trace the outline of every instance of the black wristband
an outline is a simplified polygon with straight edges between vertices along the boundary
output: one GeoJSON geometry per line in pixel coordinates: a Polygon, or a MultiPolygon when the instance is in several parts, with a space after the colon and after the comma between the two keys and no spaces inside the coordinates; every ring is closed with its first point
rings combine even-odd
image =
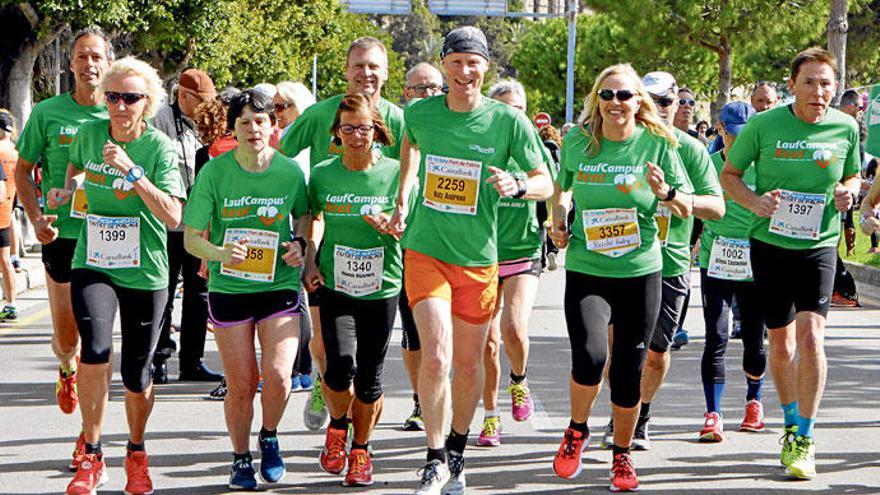
{"type": "Polygon", "coordinates": [[[300,236],[298,236],[293,238],[293,241],[300,243],[301,251],[305,255],[306,249],[308,244],[305,238],[300,236]]]}
{"type": "Polygon", "coordinates": [[[517,199],[524,197],[523,196],[527,193],[528,185],[526,179],[516,178],[515,180],[518,186],[518,192],[511,197],[517,199]]]}
{"type": "Polygon", "coordinates": [[[663,201],[670,201],[674,199],[676,197],[677,191],[675,187],[670,186],[669,190],[666,197],[663,201]]]}

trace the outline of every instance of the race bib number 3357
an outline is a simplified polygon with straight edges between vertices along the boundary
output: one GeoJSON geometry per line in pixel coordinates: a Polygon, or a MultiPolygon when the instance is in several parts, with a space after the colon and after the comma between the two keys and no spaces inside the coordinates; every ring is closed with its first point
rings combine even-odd
{"type": "Polygon", "coordinates": [[[619,257],[639,248],[641,244],[640,231],[636,208],[626,209],[611,209],[585,210],[582,213],[587,249],[611,257],[619,257]]]}
{"type": "Polygon", "coordinates": [[[476,161],[437,156],[428,154],[425,158],[425,172],[424,205],[432,209],[447,213],[476,215],[478,205],[480,181],[482,170],[482,162],[476,161]]]}

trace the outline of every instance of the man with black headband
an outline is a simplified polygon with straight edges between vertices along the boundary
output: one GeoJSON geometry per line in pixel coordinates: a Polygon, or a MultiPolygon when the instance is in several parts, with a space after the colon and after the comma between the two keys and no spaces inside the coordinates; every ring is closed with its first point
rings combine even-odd
{"type": "Polygon", "coordinates": [[[455,29],[446,36],[441,56],[449,88],[448,94],[429,97],[411,104],[405,111],[406,128],[401,148],[401,183],[397,209],[390,228],[400,233],[405,229],[405,285],[420,336],[422,355],[418,384],[428,442],[427,463],[422,471],[416,495],[464,494],[465,487],[463,453],[470,424],[481,395],[483,377],[482,354],[497,293],[497,205],[502,196],[544,200],[553,192],[540,137],[524,115],[507,105],[484,97],[480,92],[489,63],[489,48],[483,33],[472,26],[455,29]],[[405,225],[410,208],[409,198],[418,176],[421,181],[410,225],[405,225]],[[526,178],[517,180],[506,170],[512,157],[526,173],[526,178]],[[444,443],[444,431],[451,397],[452,410],[451,430],[444,443]],[[451,391],[448,378],[450,367],[454,369],[451,391]]]}

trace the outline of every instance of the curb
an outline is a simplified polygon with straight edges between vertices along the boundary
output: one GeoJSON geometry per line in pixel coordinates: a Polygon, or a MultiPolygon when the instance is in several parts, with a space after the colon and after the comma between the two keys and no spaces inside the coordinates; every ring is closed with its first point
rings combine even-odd
{"type": "Polygon", "coordinates": [[[875,267],[859,263],[844,260],[843,262],[847,269],[853,276],[856,281],[860,283],[869,285],[880,288],[880,268],[875,267]]]}

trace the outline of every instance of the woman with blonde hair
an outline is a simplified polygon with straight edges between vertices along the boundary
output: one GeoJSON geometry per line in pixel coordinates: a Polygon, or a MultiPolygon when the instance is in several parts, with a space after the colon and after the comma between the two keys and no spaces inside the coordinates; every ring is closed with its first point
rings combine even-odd
{"type": "Polygon", "coordinates": [[[73,140],[64,188],[50,189],[47,199],[50,209],[69,203],[79,182],[83,182],[88,210],[77,212],[86,218],[78,240],[72,266],[71,295],[74,314],[82,341],[78,387],[85,442],[85,455],[66,491],[68,495],[93,494],[107,479],[100,439],[105,411],[107,407],[114,319],[118,307],[121,320],[121,373],[125,391],[125,404],[129,433],[125,465],[127,477],[125,493],[134,495],[151,494],[153,490],[144,443],[146,424],[153,406],[154,398],[150,367],[159,337],[160,325],[167,298],[168,270],[166,229],[180,224],[185,191],[177,163],[177,152],[170,139],[147,122],[162,104],[166,94],[156,70],[146,63],[133,57],[126,57],[113,63],[102,79],[99,90],[106,102],[110,120],[97,120],[83,125],[73,140]]]}
{"type": "Polygon", "coordinates": [[[608,353],[608,325],[613,325],[609,374],[615,431],[611,486],[612,491],[634,491],[639,487],[629,450],[639,410],[639,383],[646,350],[660,309],[662,257],[654,215],[661,203],[681,218],[691,215],[691,196],[680,191],[685,175],[676,151],[677,141],[657,115],[656,109],[638,74],[627,64],[607,67],[597,78],[587,98],[580,125],[567,134],[563,142],[560,170],[552,202],[553,222],[550,235],[560,249],[572,242],[580,246],[568,251],[564,305],[572,353],[572,369],[570,377],[571,421],[554,461],[554,471],[561,477],[573,479],[582,471],[581,454],[588,444],[587,420],[599,390],[608,353]],[[566,223],[573,198],[577,208],[571,236],[566,223]]]}

